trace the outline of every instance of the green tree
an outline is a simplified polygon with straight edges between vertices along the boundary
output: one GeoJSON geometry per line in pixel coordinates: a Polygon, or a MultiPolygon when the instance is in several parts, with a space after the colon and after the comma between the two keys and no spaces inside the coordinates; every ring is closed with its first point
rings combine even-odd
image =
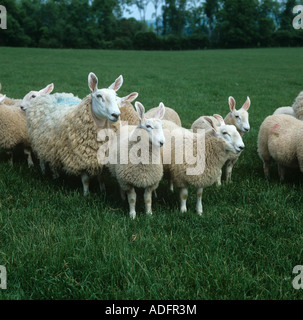
{"type": "Polygon", "coordinates": [[[217,31],[219,35],[219,45],[223,47],[253,47],[257,45],[258,39],[258,27],[257,23],[258,11],[258,0],[221,0],[221,5],[216,16],[217,16],[217,31]]]}
{"type": "Polygon", "coordinates": [[[186,8],[187,0],[165,0],[165,3],[163,7],[163,35],[167,35],[171,34],[180,36],[184,33],[184,29],[186,21],[186,8]]]}

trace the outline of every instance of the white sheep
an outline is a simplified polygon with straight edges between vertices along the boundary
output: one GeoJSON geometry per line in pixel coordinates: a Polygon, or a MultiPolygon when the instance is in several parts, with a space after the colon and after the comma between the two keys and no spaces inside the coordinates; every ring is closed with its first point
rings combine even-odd
{"type": "Polygon", "coordinates": [[[287,114],[293,116],[295,116],[293,108],[289,106],[282,106],[284,107],[280,107],[275,110],[273,114],[273,115],[282,114],[287,114]]]}
{"type": "Polygon", "coordinates": [[[273,115],[266,117],[260,127],[258,138],[258,153],[263,162],[264,172],[266,178],[269,178],[269,168],[272,160],[276,161],[278,165],[278,170],[281,181],[283,181],[285,177],[285,168],[288,167],[295,168],[299,167],[300,171],[303,172],[303,142],[302,138],[303,134],[303,122],[289,115],[281,114],[279,115],[273,115]]]}
{"type": "MultiPolygon", "coordinates": [[[[249,117],[248,109],[250,108],[251,102],[249,96],[243,105],[240,109],[236,110],[235,105],[236,107],[236,102],[233,97],[229,97],[228,101],[229,105],[230,111],[224,119],[225,124],[230,125],[234,125],[243,139],[244,134],[250,130],[249,117]]],[[[227,182],[231,181],[233,167],[239,158],[240,154],[231,154],[231,158],[227,160],[226,165],[226,180],[227,182]]],[[[191,128],[195,133],[199,129],[203,129],[210,130],[209,125],[207,120],[206,122],[204,117],[201,117],[193,123],[191,128]]],[[[219,185],[221,185],[221,177],[219,177],[217,183],[219,185]]],[[[217,121],[216,123],[218,126],[219,122],[217,121]]],[[[216,121],[213,117],[212,119],[214,121],[216,121]]]]}
{"type": "Polygon", "coordinates": [[[138,97],[138,92],[134,92],[122,98],[117,97],[118,105],[121,113],[120,117],[120,121],[126,124],[131,125],[138,125],[140,121],[139,115],[138,114],[131,103],[133,101],[138,97]]]}
{"type": "Polygon", "coordinates": [[[295,101],[292,106],[295,117],[300,120],[303,120],[303,91],[301,91],[295,100],[295,101]]]}
{"type": "Polygon", "coordinates": [[[164,144],[165,141],[163,133],[161,120],[164,116],[165,110],[163,103],[159,104],[158,111],[153,118],[147,119],[145,116],[145,111],[144,106],[140,103],[136,101],[135,105],[140,121],[139,126],[121,126],[118,132],[117,138],[111,146],[116,152],[117,163],[108,163],[107,166],[112,175],[117,179],[121,189],[121,195],[127,194],[129,206],[129,214],[133,220],[136,216],[136,193],[135,188],[145,188],[144,197],[146,214],[152,214],[152,193],[158,186],[163,174],[163,167],[161,159],[160,147],[164,144]],[[140,143],[136,142],[138,137],[140,137],[140,143]],[[123,154],[125,157],[121,160],[123,154]],[[138,158],[138,152],[140,153],[138,158]]]}
{"type": "MultiPolygon", "coordinates": [[[[180,117],[177,112],[173,109],[168,107],[165,107],[165,114],[163,120],[166,120],[174,122],[176,124],[181,127],[182,125],[180,117]]],[[[154,116],[157,112],[157,108],[153,108],[149,110],[145,113],[146,118],[153,118],[154,116]]]]}
{"type": "Polygon", "coordinates": [[[98,79],[94,73],[90,73],[88,77],[88,83],[91,93],[87,96],[77,105],[53,104],[53,97],[43,97],[35,99],[28,107],[26,113],[29,134],[33,149],[41,160],[50,164],[53,169],[58,170],[62,170],[69,174],[81,177],[84,195],[89,194],[89,182],[91,177],[100,175],[103,167],[98,160],[97,154],[100,147],[105,141],[97,141],[98,133],[101,129],[113,127],[120,117],[120,111],[118,107],[116,92],[121,86],[123,82],[123,76],[118,77],[114,83],[108,88],[98,89],[98,79]]]}
{"type": "Polygon", "coordinates": [[[13,152],[14,148],[18,145],[23,145],[24,153],[27,157],[28,166],[30,167],[33,166],[33,159],[32,161],[30,142],[27,129],[25,112],[21,110],[20,106],[24,106],[28,104],[33,99],[40,96],[48,95],[53,89],[55,85],[51,84],[39,91],[32,91],[24,96],[25,97],[14,105],[10,105],[2,104],[7,101],[5,95],[0,98],[0,147],[6,151],[10,157],[10,162],[13,163],[13,152]]]}
{"type": "Polygon", "coordinates": [[[165,134],[166,142],[163,148],[163,162],[164,172],[168,174],[176,187],[180,189],[181,212],[187,212],[186,202],[188,195],[188,189],[189,185],[193,185],[196,189],[197,200],[196,207],[196,211],[201,216],[203,211],[202,202],[202,192],[204,188],[212,185],[218,178],[221,172],[222,167],[229,158],[231,152],[238,154],[243,150],[244,146],[241,136],[234,125],[225,125],[221,116],[219,127],[211,118],[205,117],[210,124],[214,134],[206,134],[202,132],[193,133],[192,131],[182,128],[176,128],[172,131],[165,129],[169,127],[163,122],[163,126],[165,134]],[[193,157],[186,161],[186,155],[192,155],[193,157]],[[174,143],[167,142],[174,140],[174,143]]]}

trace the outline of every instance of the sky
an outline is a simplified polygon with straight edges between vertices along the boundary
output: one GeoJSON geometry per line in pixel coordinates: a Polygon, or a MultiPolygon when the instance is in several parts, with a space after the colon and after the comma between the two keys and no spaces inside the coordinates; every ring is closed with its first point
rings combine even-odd
{"type": "MultiPolygon", "coordinates": [[[[127,18],[133,17],[138,20],[140,20],[140,15],[138,10],[135,5],[128,7],[132,12],[131,14],[130,14],[125,11],[123,14],[124,17],[127,18]]],[[[152,15],[154,11],[153,5],[150,1],[147,6],[146,15],[146,20],[153,20],[152,15]]],[[[158,10],[159,12],[161,11],[159,10],[158,10]]]]}

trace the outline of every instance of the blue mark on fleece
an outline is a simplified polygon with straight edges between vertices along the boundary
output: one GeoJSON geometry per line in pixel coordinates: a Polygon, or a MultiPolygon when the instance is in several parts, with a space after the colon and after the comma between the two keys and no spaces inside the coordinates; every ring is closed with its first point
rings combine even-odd
{"type": "Polygon", "coordinates": [[[76,97],[64,97],[66,98],[61,97],[57,99],[56,103],[59,104],[69,105],[73,106],[71,105],[76,105],[80,103],[81,101],[82,100],[76,97]]]}

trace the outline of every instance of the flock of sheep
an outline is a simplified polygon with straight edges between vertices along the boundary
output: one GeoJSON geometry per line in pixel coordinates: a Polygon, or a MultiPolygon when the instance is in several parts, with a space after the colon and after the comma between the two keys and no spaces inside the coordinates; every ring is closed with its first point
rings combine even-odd
{"type": "MultiPolygon", "coordinates": [[[[202,200],[203,189],[215,183],[221,185],[222,168],[226,163],[226,180],[230,182],[233,167],[244,148],[242,136],[250,130],[248,111],[251,103],[249,97],[238,111],[234,98],[228,97],[230,111],[224,119],[219,115],[203,116],[196,120],[190,129],[183,128],[178,113],[160,103],[158,107],[146,111],[141,103],[135,101],[135,109],[131,103],[139,96],[136,92],[121,98],[116,95],[123,83],[123,76],[118,77],[108,88],[98,89],[98,77],[92,72],[88,77],[89,94],[82,100],[70,93],[59,93],[51,94],[54,88],[53,83],[39,91],[31,91],[21,100],[8,98],[0,94],[0,147],[9,153],[12,161],[14,147],[23,145],[29,167],[34,165],[31,155],[32,151],[39,160],[42,173],[45,174],[47,164],[56,179],[62,172],[81,177],[84,195],[88,194],[90,178],[97,176],[101,191],[105,189],[104,169],[108,170],[116,179],[120,188],[121,197],[128,200],[130,218],[136,218],[136,188],[143,188],[146,214],[152,214],[152,196],[163,177],[169,178],[171,191],[177,186],[180,193],[180,211],[187,211],[188,186],[195,186],[197,199],[196,210],[199,215],[203,213],[202,200]],[[195,164],[185,157],[190,154],[195,160],[195,164]],[[115,161],[109,161],[110,155],[114,155],[115,161]],[[198,164],[203,164],[199,171],[198,164]],[[181,153],[181,158],[176,156],[181,153]]],[[[267,176],[269,160],[273,158],[278,162],[280,175],[284,178],[284,167],[298,165],[303,171],[303,152],[300,158],[300,144],[298,139],[303,128],[300,121],[289,115],[274,115],[265,119],[260,129],[258,151],[264,162],[264,169],[267,176]],[[279,135],[289,131],[289,137],[282,149],[279,135]]],[[[292,108],[282,109],[282,113],[292,111],[300,116],[300,108],[295,109],[296,102],[292,108]]]]}

